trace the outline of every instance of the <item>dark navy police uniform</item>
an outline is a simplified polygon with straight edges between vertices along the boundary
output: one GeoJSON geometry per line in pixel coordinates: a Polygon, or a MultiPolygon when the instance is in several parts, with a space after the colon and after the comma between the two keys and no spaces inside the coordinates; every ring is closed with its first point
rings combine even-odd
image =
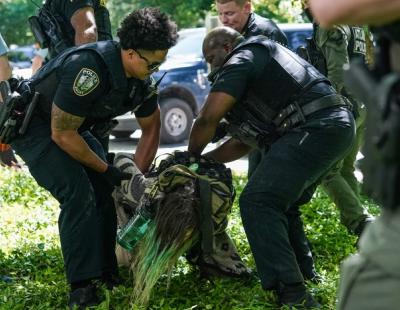
{"type": "MultiPolygon", "coordinates": [[[[286,36],[282,30],[271,20],[263,17],[255,13],[251,13],[242,33],[242,35],[247,39],[259,35],[263,35],[285,46],[289,44],[286,36]]],[[[257,150],[253,150],[253,151],[249,153],[248,158],[249,163],[248,170],[248,177],[250,177],[254,171],[261,160],[261,152],[257,150]]]]}
{"type": "Polygon", "coordinates": [[[269,19],[263,17],[255,13],[250,13],[249,18],[243,30],[242,34],[246,39],[255,36],[259,35],[263,35],[281,44],[285,45],[289,44],[287,38],[283,31],[276,25],[276,23],[269,19]]]}
{"type": "Polygon", "coordinates": [[[144,81],[126,77],[122,64],[119,44],[112,41],[102,41],[68,49],[45,65],[29,82],[30,86],[41,94],[39,103],[25,135],[12,142],[13,147],[19,156],[26,162],[32,175],[40,185],[48,190],[59,201],[61,210],[58,223],[62,250],[66,268],[67,279],[69,283],[100,277],[108,273],[117,273],[117,263],[115,255],[116,216],[111,193],[113,189],[103,180],[100,174],[82,165],[71,157],[51,140],[51,106],[53,102],[62,110],[68,113],[85,118],[83,125],[79,128],[79,132],[94,152],[105,161],[105,154],[101,145],[92,133],[98,125],[109,122],[111,118],[134,110],[137,117],[146,117],[155,112],[158,106],[156,94],[149,79],[144,81]]]}
{"type": "Polygon", "coordinates": [[[311,199],[317,181],[338,161],[343,158],[354,139],[354,119],[346,104],[330,85],[329,81],[314,68],[295,54],[284,47],[264,37],[260,36],[246,40],[234,49],[216,75],[211,92],[223,92],[233,96],[236,100],[234,107],[225,117],[229,123],[228,129],[232,136],[249,145],[255,145],[264,153],[259,164],[244,189],[239,201],[243,223],[255,260],[259,275],[264,289],[276,289],[281,284],[303,283],[302,260],[310,254],[308,248],[298,207],[311,199]],[[244,128],[248,121],[256,125],[249,132],[261,127],[269,122],[268,118],[273,121],[272,127],[276,124],[279,134],[268,147],[257,141],[251,141],[250,137],[233,129],[244,128]],[[289,105],[297,105],[304,112],[299,122],[276,122],[289,105]]]}

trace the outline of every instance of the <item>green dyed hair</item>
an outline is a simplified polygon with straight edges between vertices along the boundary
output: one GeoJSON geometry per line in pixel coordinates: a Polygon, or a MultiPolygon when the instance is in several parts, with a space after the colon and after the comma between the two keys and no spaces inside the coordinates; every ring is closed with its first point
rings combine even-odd
{"type": "Polygon", "coordinates": [[[133,274],[134,284],[132,299],[134,304],[143,305],[147,304],[150,298],[152,289],[162,274],[167,273],[170,279],[172,270],[181,255],[182,255],[198,240],[199,234],[199,201],[194,194],[194,183],[190,186],[186,185],[181,185],[166,194],[158,208],[156,214],[154,221],[151,223],[145,236],[137,246],[131,268],[133,274]]]}

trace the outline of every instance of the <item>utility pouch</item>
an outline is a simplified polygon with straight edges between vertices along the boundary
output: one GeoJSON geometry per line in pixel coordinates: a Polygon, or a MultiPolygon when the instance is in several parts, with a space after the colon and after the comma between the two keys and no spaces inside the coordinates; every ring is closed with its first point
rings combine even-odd
{"type": "Polygon", "coordinates": [[[8,81],[2,81],[0,84],[0,91],[2,99],[0,103],[0,143],[10,144],[17,136],[25,134],[27,127],[28,126],[39,98],[39,93],[35,93],[32,97],[30,93],[25,93],[22,95],[16,92],[12,92],[8,81]]]}
{"type": "Polygon", "coordinates": [[[40,19],[36,16],[31,16],[28,18],[28,22],[31,30],[35,38],[36,42],[38,42],[42,49],[43,48],[48,48],[50,43],[50,41],[48,37],[41,27],[40,19]]]}
{"type": "Polygon", "coordinates": [[[310,38],[306,38],[305,41],[306,45],[298,47],[296,51],[297,54],[308,62],[312,65],[321,73],[325,76],[327,76],[327,68],[325,59],[322,53],[319,49],[315,43],[314,39],[311,36],[310,38]]]}
{"type": "MultiPolygon", "coordinates": [[[[250,105],[247,105],[247,109],[241,109],[229,112],[226,118],[229,124],[226,127],[227,132],[233,137],[254,148],[261,150],[275,142],[280,137],[276,127],[269,118],[266,112],[263,113],[259,110],[254,109],[255,105],[251,103],[251,109],[253,112],[249,112],[250,108],[250,105]],[[258,114],[263,116],[263,120],[258,119],[254,116],[254,115],[258,114]]],[[[255,103],[254,97],[252,103],[255,103]]]]}
{"type": "Polygon", "coordinates": [[[32,16],[28,19],[32,32],[37,40],[40,44],[42,48],[47,47],[51,49],[50,51],[52,58],[70,46],[73,46],[72,42],[69,42],[63,32],[62,27],[56,17],[45,4],[38,12],[37,16],[32,16]]]}

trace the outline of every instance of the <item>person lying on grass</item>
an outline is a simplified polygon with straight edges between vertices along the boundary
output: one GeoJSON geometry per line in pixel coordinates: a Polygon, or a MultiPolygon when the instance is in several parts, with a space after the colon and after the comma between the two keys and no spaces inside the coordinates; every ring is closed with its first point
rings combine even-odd
{"type": "Polygon", "coordinates": [[[132,174],[132,179],[123,182],[113,193],[120,227],[124,227],[132,217],[136,215],[141,208],[146,208],[153,213],[152,219],[143,237],[130,252],[121,247],[117,247],[117,257],[120,264],[129,266],[132,270],[134,282],[133,299],[136,304],[146,304],[149,300],[152,289],[162,274],[166,273],[170,276],[172,270],[180,256],[185,254],[189,262],[199,268],[202,275],[212,276],[248,277],[250,272],[241,259],[235,246],[226,232],[228,218],[234,198],[231,173],[224,165],[204,158],[200,159],[190,158],[189,152],[175,152],[160,163],[158,169],[149,177],[145,177],[136,166],[131,154],[117,153],[113,163],[123,171],[132,174]],[[199,193],[209,193],[208,205],[205,205],[204,195],[199,193]],[[205,191],[201,183],[209,186],[210,191],[205,191]]]}

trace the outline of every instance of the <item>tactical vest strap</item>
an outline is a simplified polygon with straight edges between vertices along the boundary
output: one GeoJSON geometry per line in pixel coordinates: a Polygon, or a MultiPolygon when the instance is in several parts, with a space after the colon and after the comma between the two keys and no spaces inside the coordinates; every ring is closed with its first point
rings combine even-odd
{"type": "Polygon", "coordinates": [[[197,185],[199,190],[200,202],[201,222],[200,226],[201,238],[201,247],[204,253],[211,253],[214,251],[213,240],[214,228],[213,230],[212,211],[211,188],[210,183],[206,180],[198,176],[197,181],[197,185]]]}
{"type": "Polygon", "coordinates": [[[350,106],[350,104],[346,98],[342,96],[336,94],[332,94],[317,99],[307,103],[300,106],[295,103],[289,105],[285,108],[281,110],[277,117],[273,120],[274,124],[281,130],[285,131],[301,123],[304,123],[306,117],[316,112],[330,107],[339,106],[350,106]]]}

